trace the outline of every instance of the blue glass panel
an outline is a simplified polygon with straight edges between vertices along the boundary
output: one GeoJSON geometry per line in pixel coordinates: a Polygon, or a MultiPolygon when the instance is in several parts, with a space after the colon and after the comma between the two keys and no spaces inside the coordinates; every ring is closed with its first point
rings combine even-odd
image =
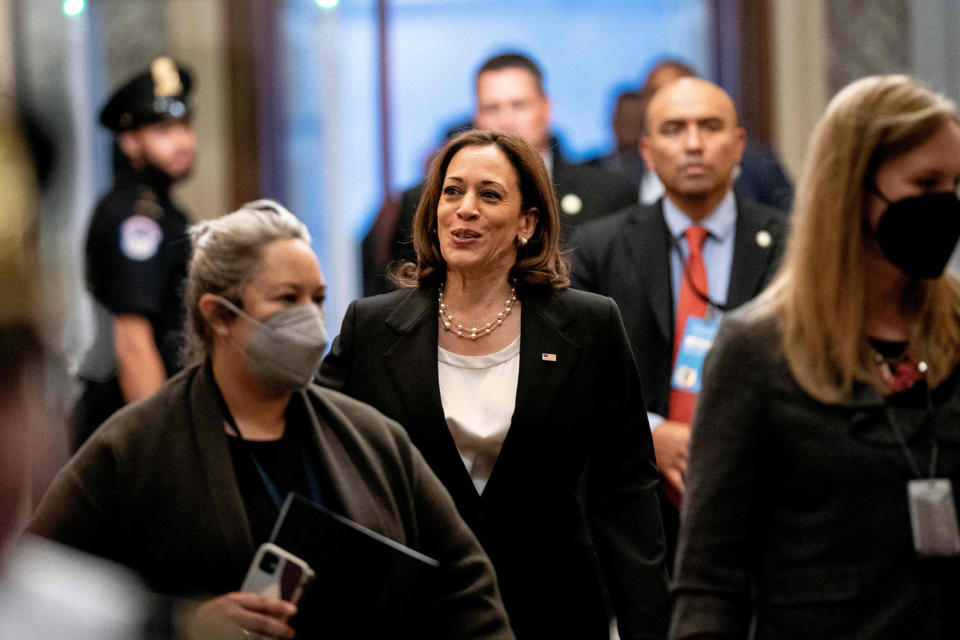
{"type": "MultiPolygon", "coordinates": [[[[614,93],[639,86],[647,69],[658,57],[680,57],[702,72],[709,68],[707,12],[705,0],[606,0],[602,3],[570,0],[396,0],[390,3],[389,29],[393,188],[399,190],[420,180],[426,159],[448,127],[470,118],[473,101],[473,74],[484,58],[508,50],[520,50],[534,57],[543,67],[553,107],[554,128],[570,158],[579,159],[605,151],[613,144],[609,124],[614,93]]],[[[286,201],[310,226],[332,294],[329,308],[333,327],[346,303],[359,293],[359,244],[381,202],[376,7],[374,0],[343,0],[333,9],[321,9],[314,0],[293,0],[285,5],[285,41],[288,79],[287,184],[286,201]]]]}

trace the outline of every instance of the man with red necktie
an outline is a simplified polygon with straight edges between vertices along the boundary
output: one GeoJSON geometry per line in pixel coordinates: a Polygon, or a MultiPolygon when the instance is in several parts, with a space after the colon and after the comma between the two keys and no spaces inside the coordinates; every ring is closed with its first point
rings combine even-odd
{"type": "Polygon", "coordinates": [[[580,227],[573,236],[573,286],[613,297],[620,307],[640,373],[662,479],[664,524],[672,557],[684,484],[690,429],[705,358],[723,311],[737,307],[756,295],[770,279],[782,253],[787,223],[785,214],[734,194],[733,184],[746,139],[731,98],[719,87],[700,78],[681,78],[661,88],[648,104],[640,151],[647,166],[656,172],[665,187],[665,196],[652,205],[638,205],[580,227]]]}

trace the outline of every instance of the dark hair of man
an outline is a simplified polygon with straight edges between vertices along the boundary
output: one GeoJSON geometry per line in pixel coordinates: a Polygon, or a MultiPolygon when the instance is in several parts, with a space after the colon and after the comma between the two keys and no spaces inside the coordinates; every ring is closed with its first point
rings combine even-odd
{"type": "Polygon", "coordinates": [[[654,65],[647,74],[645,82],[639,93],[640,97],[644,100],[645,104],[641,120],[641,130],[644,135],[649,135],[649,131],[647,125],[647,107],[653,96],[663,86],[652,83],[657,74],[669,70],[675,72],[676,79],[687,77],[697,77],[696,72],[688,65],[678,60],[670,59],[663,59],[654,65]]]}
{"type": "Polygon", "coordinates": [[[540,155],[535,148],[513,133],[472,130],[459,135],[448,142],[431,164],[413,223],[413,242],[417,257],[417,263],[407,262],[393,270],[391,277],[399,286],[429,288],[437,285],[446,277],[446,264],[442,256],[437,231],[437,211],[448,166],[458,151],[469,146],[484,147],[494,145],[506,155],[517,174],[521,193],[521,208],[525,211],[535,207],[538,218],[535,229],[527,244],[518,248],[516,262],[510,270],[509,277],[516,282],[517,290],[545,287],[560,289],[569,286],[569,268],[559,249],[560,231],[559,211],[551,180],[540,155]]]}
{"type": "Polygon", "coordinates": [[[661,71],[670,70],[675,71],[678,77],[696,77],[697,73],[691,66],[679,60],[673,59],[662,59],[655,64],[649,71],[646,77],[647,81],[661,71]]]}
{"type": "Polygon", "coordinates": [[[529,72],[534,79],[538,90],[541,95],[544,95],[543,80],[543,74],[539,66],[530,58],[522,54],[516,53],[505,53],[493,57],[487,60],[479,69],[476,74],[475,79],[479,79],[480,75],[486,72],[497,71],[514,68],[524,69],[529,72]]]}

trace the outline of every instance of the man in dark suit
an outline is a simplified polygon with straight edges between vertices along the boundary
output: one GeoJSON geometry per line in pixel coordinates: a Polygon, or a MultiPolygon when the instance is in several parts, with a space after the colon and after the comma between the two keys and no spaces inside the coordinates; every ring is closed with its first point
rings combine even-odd
{"type": "Polygon", "coordinates": [[[780,257],[786,232],[786,219],[783,213],[734,194],[734,168],[742,156],[746,137],[729,96],[715,84],[696,78],[683,78],[662,88],[649,103],[642,146],[643,158],[665,184],[665,196],[652,205],[638,205],[579,228],[571,240],[574,247],[572,285],[612,297],[621,309],[639,370],[667,501],[662,501],[668,544],[676,543],[677,508],[682,495],[695,390],[699,388],[696,356],[687,346],[709,347],[709,342],[686,340],[685,331],[691,331],[688,318],[695,315],[697,327],[713,326],[723,311],[739,306],[757,294],[770,278],[780,257]],[[681,359],[684,375],[674,376],[674,362],[681,359]]]}
{"type": "Polygon", "coordinates": [[[640,143],[643,115],[646,106],[647,98],[643,93],[635,91],[624,91],[617,95],[614,112],[611,121],[611,129],[614,135],[615,147],[610,153],[589,159],[584,163],[622,176],[635,183],[638,189],[645,172],[645,167],[640,152],[640,143]]]}
{"type": "MultiPolygon", "coordinates": [[[[475,110],[473,124],[476,128],[515,132],[539,150],[552,177],[560,207],[562,229],[567,233],[577,225],[636,203],[638,195],[636,186],[626,179],[595,167],[569,163],[560,152],[556,139],[550,134],[551,102],[543,87],[543,74],[537,64],[527,56],[515,53],[505,53],[487,60],[477,72],[475,83],[475,110]]],[[[422,182],[385,203],[363,244],[364,295],[386,292],[394,288],[386,279],[386,267],[395,261],[415,261],[411,234],[412,222],[423,187],[422,182]]]]}

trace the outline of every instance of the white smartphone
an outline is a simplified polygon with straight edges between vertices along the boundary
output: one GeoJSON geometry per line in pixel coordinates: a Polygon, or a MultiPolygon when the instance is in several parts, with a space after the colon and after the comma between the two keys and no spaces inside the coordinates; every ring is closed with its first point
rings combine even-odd
{"type": "Polygon", "coordinates": [[[264,543],[260,547],[254,557],[241,588],[243,592],[257,593],[269,597],[283,600],[297,604],[316,575],[307,562],[272,543],[264,543]]]}

